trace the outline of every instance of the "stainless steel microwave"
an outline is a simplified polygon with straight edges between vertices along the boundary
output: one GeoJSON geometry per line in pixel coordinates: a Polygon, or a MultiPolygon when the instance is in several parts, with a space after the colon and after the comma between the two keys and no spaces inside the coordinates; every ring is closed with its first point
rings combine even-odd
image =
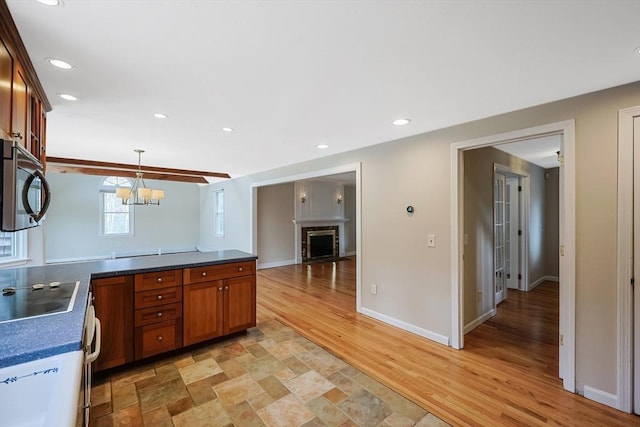
{"type": "Polygon", "coordinates": [[[16,231],[38,226],[47,211],[51,197],[48,185],[44,176],[42,164],[30,153],[12,140],[1,140],[3,157],[0,166],[0,175],[2,192],[0,196],[1,231],[16,231]]]}

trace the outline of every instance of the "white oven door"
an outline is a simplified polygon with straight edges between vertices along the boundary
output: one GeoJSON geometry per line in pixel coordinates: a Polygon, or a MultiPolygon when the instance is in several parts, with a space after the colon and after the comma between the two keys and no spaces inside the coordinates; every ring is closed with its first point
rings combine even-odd
{"type": "Polygon", "coordinates": [[[89,303],[86,314],[85,323],[85,343],[84,347],[85,351],[82,386],[82,425],[86,427],[89,425],[89,420],[91,404],[90,396],[91,390],[91,363],[96,360],[100,353],[101,347],[101,325],[100,321],[95,315],[95,310],[92,304],[92,295],[90,292],[89,297],[89,303]]]}

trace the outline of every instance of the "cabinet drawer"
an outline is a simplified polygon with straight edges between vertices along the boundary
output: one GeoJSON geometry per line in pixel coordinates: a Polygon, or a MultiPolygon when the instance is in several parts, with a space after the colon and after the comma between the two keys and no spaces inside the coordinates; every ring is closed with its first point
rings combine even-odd
{"type": "Polygon", "coordinates": [[[223,264],[192,268],[188,268],[184,269],[184,283],[187,284],[198,283],[221,279],[251,275],[255,274],[255,261],[246,261],[248,262],[243,262],[223,264]]]}
{"type": "Polygon", "coordinates": [[[182,346],[182,329],[180,320],[169,320],[136,328],[136,359],[139,359],[168,351],[178,348],[182,346]]]}
{"type": "Polygon", "coordinates": [[[161,322],[161,321],[174,319],[182,317],[182,304],[178,302],[179,303],[168,304],[152,307],[136,310],[135,315],[135,326],[141,326],[161,322]]]}
{"type": "Polygon", "coordinates": [[[135,291],[137,292],[170,287],[179,286],[182,284],[182,270],[168,270],[166,271],[162,271],[135,275],[135,291]]]}
{"type": "Polygon", "coordinates": [[[174,303],[182,301],[182,287],[175,287],[171,288],[165,288],[135,293],[135,308],[138,309],[174,303]]]}

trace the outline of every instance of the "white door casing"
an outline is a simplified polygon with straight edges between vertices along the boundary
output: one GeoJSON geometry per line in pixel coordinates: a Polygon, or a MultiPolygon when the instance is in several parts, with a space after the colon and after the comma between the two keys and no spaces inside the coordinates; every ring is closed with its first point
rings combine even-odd
{"type": "Polygon", "coordinates": [[[493,238],[494,278],[494,307],[506,298],[506,290],[505,253],[506,249],[505,245],[506,225],[505,221],[506,181],[506,177],[503,173],[494,173],[494,232],[493,238]]]}
{"type": "Polygon", "coordinates": [[[506,248],[506,272],[507,274],[506,281],[508,289],[519,289],[520,259],[519,253],[520,241],[520,237],[517,230],[521,229],[519,213],[520,200],[518,188],[520,185],[520,178],[507,176],[506,209],[505,215],[507,225],[505,238],[506,248]]]}
{"type": "Polygon", "coordinates": [[[463,151],[470,149],[497,145],[503,143],[519,141],[547,135],[562,135],[560,185],[561,192],[559,237],[561,249],[560,262],[560,318],[559,333],[561,342],[559,359],[559,375],[563,380],[563,386],[567,391],[575,392],[575,162],[575,119],[459,142],[451,145],[451,263],[452,329],[450,344],[453,348],[460,349],[464,347],[464,297],[463,254],[464,174],[464,166],[463,151]]]}
{"type": "Polygon", "coordinates": [[[637,387],[634,394],[634,384],[639,388],[640,362],[638,352],[640,345],[640,327],[638,323],[640,315],[640,292],[634,292],[631,283],[634,276],[634,269],[640,268],[638,264],[639,253],[638,245],[640,198],[640,150],[638,117],[640,117],[640,105],[618,111],[618,190],[617,279],[617,311],[618,315],[617,340],[618,361],[617,408],[626,412],[638,411],[640,404],[640,391],[637,387]],[[636,351],[634,356],[634,340],[636,344],[636,351]],[[634,305],[635,311],[639,315],[634,316],[634,305]]]}

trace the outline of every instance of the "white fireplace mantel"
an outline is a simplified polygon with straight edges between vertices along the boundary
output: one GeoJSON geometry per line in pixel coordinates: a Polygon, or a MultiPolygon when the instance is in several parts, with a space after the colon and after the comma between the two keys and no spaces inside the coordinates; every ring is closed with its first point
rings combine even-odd
{"type": "Polygon", "coordinates": [[[347,218],[306,218],[302,219],[293,219],[292,222],[297,225],[301,225],[310,226],[319,225],[323,226],[324,225],[331,226],[329,225],[344,224],[350,220],[347,218]]]}

